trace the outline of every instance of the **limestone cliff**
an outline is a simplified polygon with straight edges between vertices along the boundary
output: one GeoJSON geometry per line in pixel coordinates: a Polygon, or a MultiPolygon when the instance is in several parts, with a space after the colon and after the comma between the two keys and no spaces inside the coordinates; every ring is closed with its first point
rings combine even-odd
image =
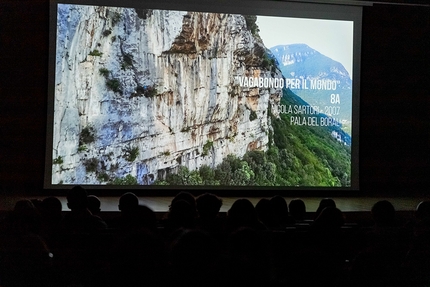
{"type": "Polygon", "coordinates": [[[261,65],[267,49],[247,28],[245,18],[241,15],[205,13],[71,5],[59,5],[57,27],[58,34],[57,47],[52,184],[104,184],[130,175],[137,179],[138,184],[149,184],[175,171],[181,165],[193,170],[203,165],[216,166],[229,154],[241,156],[248,150],[266,150],[268,146],[268,132],[272,129],[268,112],[276,113],[282,90],[273,88],[243,88],[235,81],[235,77],[283,77],[277,68],[270,69],[261,65]]]}

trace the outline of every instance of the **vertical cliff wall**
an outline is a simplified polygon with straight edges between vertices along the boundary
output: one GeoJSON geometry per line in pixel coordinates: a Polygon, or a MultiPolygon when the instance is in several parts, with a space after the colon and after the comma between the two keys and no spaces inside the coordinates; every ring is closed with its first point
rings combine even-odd
{"type": "Polygon", "coordinates": [[[215,167],[229,154],[241,156],[248,150],[266,150],[268,146],[268,133],[272,129],[268,113],[270,109],[275,113],[282,91],[274,88],[247,88],[239,86],[235,77],[282,77],[279,71],[261,67],[266,50],[259,40],[247,29],[245,18],[240,15],[153,10],[142,10],[106,7],[59,5],[57,30],[59,36],[57,42],[53,157],[53,183],[88,184],[111,183],[130,175],[140,184],[150,184],[183,166],[193,170],[203,165],[215,167]]]}

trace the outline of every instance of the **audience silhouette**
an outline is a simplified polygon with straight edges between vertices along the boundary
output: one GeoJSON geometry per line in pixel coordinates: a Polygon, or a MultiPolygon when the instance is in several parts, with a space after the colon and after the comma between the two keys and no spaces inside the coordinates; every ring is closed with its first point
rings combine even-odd
{"type": "Polygon", "coordinates": [[[249,199],[237,199],[232,205],[227,214],[227,231],[233,231],[238,229],[242,227],[247,227],[252,228],[258,230],[264,230],[268,229],[259,221],[255,208],[249,199]]]}
{"type": "Polygon", "coordinates": [[[80,233],[93,232],[108,228],[107,227],[107,224],[99,217],[93,215],[88,208],[88,204],[87,193],[85,189],[79,186],[75,186],[68,192],[67,197],[67,205],[70,209],[70,212],[66,214],[63,220],[63,223],[67,231],[71,233],[80,233]]]}
{"type": "Polygon", "coordinates": [[[270,199],[271,207],[273,211],[273,215],[274,223],[277,228],[283,228],[292,223],[292,221],[289,217],[289,214],[288,205],[285,199],[278,195],[276,196],[275,196],[270,199]]]}
{"type": "Polygon", "coordinates": [[[49,276],[52,271],[52,255],[46,242],[40,234],[42,223],[42,218],[39,212],[30,200],[21,200],[15,203],[14,209],[2,223],[0,237],[0,283],[4,286],[8,287],[23,286],[49,286],[53,283],[49,281],[49,276]]]}
{"type": "Polygon", "coordinates": [[[88,195],[87,198],[87,206],[89,211],[94,215],[98,216],[98,215],[101,211],[101,202],[99,198],[97,196],[93,195],[88,195]]]}
{"type": "Polygon", "coordinates": [[[120,215],[114,218],[108,222],[109,227],[122,230],[128,230],[133,229],[135,225],[137,209],[139,204],[139,199],[134,193],[130,192],[126,192],[120,197],[118,207],[120,211],[120,215]]]}
{"type": "Polygon", "coordinates": [[[289,206],[289,211],[292,218],[296,223],[301,222],[302,222],[305,220],[306,210],[306,206],[303,200],[299,199],[294,199],[290,201],[289,206]]]}
{"type": "Polygon", "coordinates": [[[223,222],[218,216],[221,207],[223,203],[222,200],[215,195],[210,193],[205,193],[196,198],[196,206],[198,215],[197,222],[197,228],[201,229],[207,232],[214,234],[223,232],[223,222]]]}
{"type": "Polygon", "coordinates": [[[171,202],[166,220],[157,220],[156,214],[148,207],[140,204],[137,196],[130,192],[124,193],[119,200],[120,216],[109,221],[108,230],[105,222],[95,215],[100,211],[100,202],[95,196],[88,196],[84,188],[76,186],[67,193],[67,205],[71,211],[62,211],[61,201],[55,197],[48,197],[42,200],[17,200],[14,208],[0,222],[0,285],[4,287],[27,286],[166,286],[316,286],[427,286],[430,282],[430,201],[424,201],[417,206],[414,217],[403,226],[398,219],[396,210],[389,201],[383,200],[376,202],[371,210],[374,226],[346,225],[344,214],[337,208],[333,199],[322,199],[313,221],[306,221],[306,206],[301,199],[293,199],[289,204],[280,196],[260,200],[255,207],[249,199],[236,199],[226,214],[220,212],[223,201],[214,194],[205,193],[195,198],[190,192],[180,192],[171,202]],[[95,208],[91,208],[91,200],[95,201],[95,208]]]}
{"type": "Polygon", "coordinates": [[[268,198],[263,198],[258,201],[258,202],[255,207],[255,210],[257,214],[258,219],[268,228],[271,229],[276,229],[277,226],[274,213],[271,202],[268,198]]]}
{"type": "Polygon", "coordinates": [[[323,210],[327,207],[332,207],[336,208],[336,204],[334,200],[330,198],[324,198],[323,200],[322,198],[317,209],[315,213],[315,218],[317,218],[322,211],[323,210]]]}

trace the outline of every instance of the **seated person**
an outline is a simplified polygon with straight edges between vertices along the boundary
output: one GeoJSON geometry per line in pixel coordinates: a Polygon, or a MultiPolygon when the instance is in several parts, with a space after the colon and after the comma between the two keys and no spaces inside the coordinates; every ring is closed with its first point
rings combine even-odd
{"type": "Polygon", "coordinates": [[[101,218],[96,216],[92,214],[88,208],[87,193],[85,189],[79,186],[76,186],[71,189],[67,195],[67,205],[71,211],[67,213],[64,217],[63,222],[64,226],[68,232],[75,233],[86,233],[106,229],[107,225],[101,218]]]}
{"type": "Polygon", "coordinates": [[[221,207],[223,203],[222,200],[215,195],[210,193],[205,193],[196,198],[196,205],[198,213],[197,223],[197,227],[208,232],[213,232],[215,233],[223,231],[223,223],[218,216],[221,207]]]}

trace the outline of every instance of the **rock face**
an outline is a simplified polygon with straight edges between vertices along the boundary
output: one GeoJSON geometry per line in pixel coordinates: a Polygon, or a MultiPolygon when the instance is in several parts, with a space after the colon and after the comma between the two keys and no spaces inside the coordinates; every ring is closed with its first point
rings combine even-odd
{"type": "Polygon", "coordinates": [[[268,146],[268,133],[272,129],[268,112],[273,111],[275,117],[282,90],[273,88],[243,88],[235,81],[236,77],[282,77],[280,70],[262,68],[261,63],[268,49],[247,29],[245,18],[241,15],[188,12],[70,5],[62,5],[58,7],[55,104],[53,143],[53,184],[105,184],[129,175],[133,176],[139,184],[151,184],[158,179],[162,179],[169,173],[173,173],[182,165],[193,171],[203,165],[215,167],[230,153],[240,157],[248,150],[266,150],[268,146]]]}

